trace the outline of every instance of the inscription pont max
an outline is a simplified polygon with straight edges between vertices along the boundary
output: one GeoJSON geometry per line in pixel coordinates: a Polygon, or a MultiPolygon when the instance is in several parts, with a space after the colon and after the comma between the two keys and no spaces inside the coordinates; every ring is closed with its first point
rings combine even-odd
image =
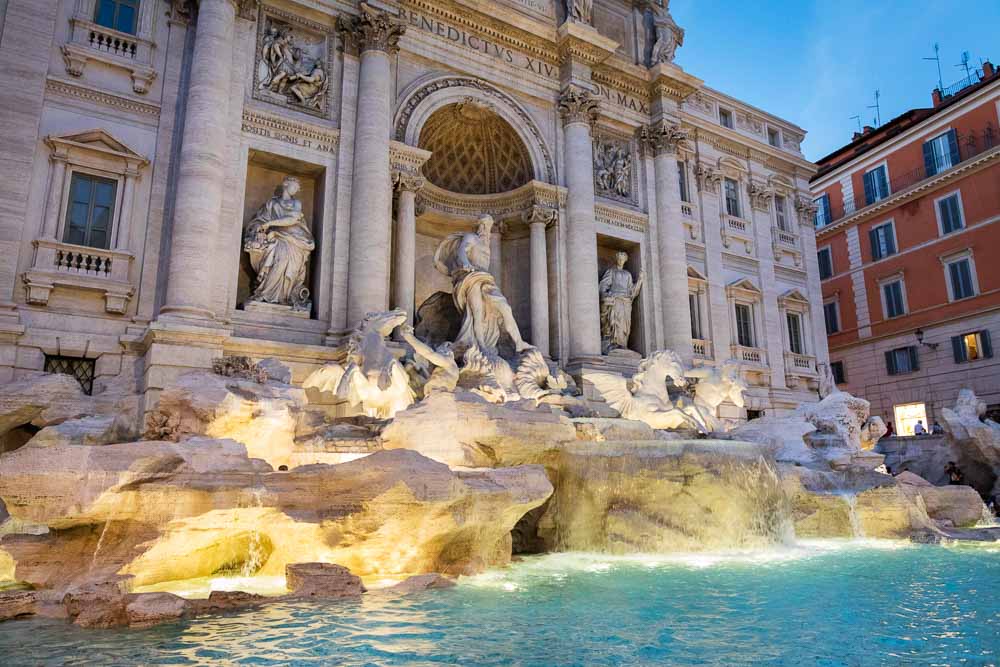
{"type": "MultiPolygon", "coordinates": [[[[503,62],[542,77],[554,79],[559,77],[559,66],[545,62],[509,48],[477,33],[470,32],[433,18],[405,9],[400,8],[399,17],[415,28],[469,49],[497,59],[503,62]]],[[[648,105],[643,101],[616,90],[595,83],[595,93],[605,98],[610,102],[639,113],[648,114],[648,105]]]]}

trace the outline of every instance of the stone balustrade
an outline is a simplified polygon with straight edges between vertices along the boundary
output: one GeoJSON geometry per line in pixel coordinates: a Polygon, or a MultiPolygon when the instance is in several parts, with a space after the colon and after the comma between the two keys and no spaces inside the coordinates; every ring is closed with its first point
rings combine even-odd
{"type": "Polygon", "coordinates": [[[731,354],[732,358],[740,362],[757,366],[767,367],[767,350],[751,347],[747,347],[736,344],[731,346],[731,354]]]}
{"type": "Polygon", "coordinates": [[[712,358],[712,342],[708,340],[698,339],[692,339],[693,352],[696,357],[707,358],[712,358]]]}
{"type": "Polygon", "coordinates": [[[94,248],[65,243],[51,239],[38,239],[34,241],[34,260],[31,269],[25,273],[23,278],[28,302],[35,305],[47,305],[52,291],[56,287],[97,291],[102,292],[105,298],[105,308],[108,313],[124,314],[134,289],[129,279],[133,255],[126,251],[94,248]]]}
{"type": "Polygon", "coordinates": [[[729,250],[732,246],[734,241],[742,243],[744,251],[748,254],[752,254],[754,246],[754,232],[752,222],[739,217],[730,215],[726,213],[720,214],[721,220],[721,233],[724,247],[729,250]]]}

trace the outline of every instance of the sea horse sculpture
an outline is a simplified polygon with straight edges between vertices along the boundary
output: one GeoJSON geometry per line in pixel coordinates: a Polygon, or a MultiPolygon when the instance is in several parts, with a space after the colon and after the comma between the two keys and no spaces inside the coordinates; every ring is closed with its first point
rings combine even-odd
{"type": "Polygon", "coordinates": [[[612,408],[620,412],[623,418],[642,421],[657,429],[700,428],[698,421],[675,405],[669,396],[666,381],[669,377],[679,387],[687,386],[684,363],[674,351],[665,350],[655,352],[640,363],[637,372],[630,381],[618,375],[607,373],[596,373],[586,376],[612,408]]]}
{"type": "Polygon", "coordinates": [[[342,361],[329,363],[312,373],[303,384],[303,388],[314,388],[320,391],[333,393],[341,400],[345,400],[353,407],[360,407],[369,417],[390,418],[414,403],[415,395],[404,367],[396,358],[384,341],[395,328],[405,323],[407,313],[399,308],[393,311],[369,313],[351,335],[343,351],[345,356],[342,361]]]}

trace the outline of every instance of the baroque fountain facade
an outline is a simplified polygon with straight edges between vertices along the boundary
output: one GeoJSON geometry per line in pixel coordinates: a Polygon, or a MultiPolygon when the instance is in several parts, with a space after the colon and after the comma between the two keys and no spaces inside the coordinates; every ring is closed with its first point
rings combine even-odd
{"type": "MultiPolygon", "coordinates": [[[[142,69],[70,41],[63,50],[68,75],[51,94],[79,102],[80,77],[127,74],[132,96],[152,96],[124,112],[157,116],[138,131],[101,114],[90,131],[62,127],[46,96],[30,191],[43,205],[26,212],[15,254],[22,291],[9,284],[0,359],[0,582],[0,617],[62,615],[83,626],[146,625],[228,609],[312,597],[356,597],[382,579],[404,580],[397,592],[452,586],[452,578],[506,566],[517,555],[556,552],[636,554],[762,549],[810,536],[988,540],[980,495],[970,487],[938,488],[885,475],[872,448],[885,430],[865,401],[836,390],[828,376],[818,273],[799,128],[706,87],[671,62],[685,35],[661,2],[500,2],[490,18],[474,3],[345,3],[339,14],[290,0],[173,2],[141,1],[140,40],[169,44],[142,69]],[[97,161],[121,188],[105,249],[71,242],[68,192],[97,161]],[[225,590],[197,587],[214,578],[225,590]]],[[[997,425],[981,422],[975,396],[965,396],[948,427],[957,448],[996,471],[997,425]]],[[[85,0],[74,11],[73,24],[89,22],[85,0]]]]}

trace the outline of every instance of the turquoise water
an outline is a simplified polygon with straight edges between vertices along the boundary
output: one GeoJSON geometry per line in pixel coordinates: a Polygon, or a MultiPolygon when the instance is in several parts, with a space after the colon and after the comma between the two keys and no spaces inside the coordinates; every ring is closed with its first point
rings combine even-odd
{"type": "Polygon", "coordinates": [[[210,617],[146,630],[84,631],[56,621],[30,620],[0,624],[0,665],[250,664],[273,665],[609,665],[632,664],[710,665],[993,665],[1000,661],[1000,547],[935,547],[904,544],[823,542],[754,555],[615,558],[597,555],[567,554],[530,558],[505,570],[466,579],[455,589],[397,598],[371,593],[360,602],[284,604],[229,616],[210,617]]]}

